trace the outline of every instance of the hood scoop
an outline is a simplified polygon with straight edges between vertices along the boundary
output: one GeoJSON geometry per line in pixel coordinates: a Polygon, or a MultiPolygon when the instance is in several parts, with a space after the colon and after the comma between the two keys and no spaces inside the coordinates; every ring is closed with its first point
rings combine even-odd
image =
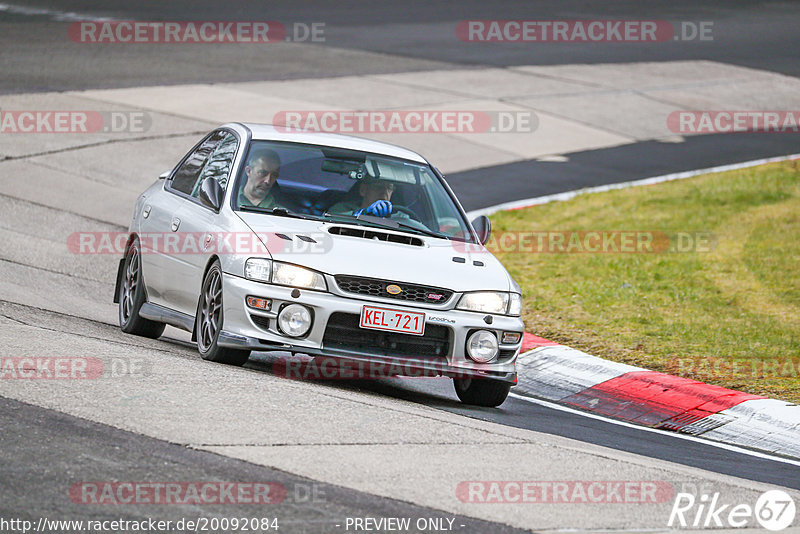
{"type": "Polygon", "coordinates": [[[407,235],[402,235],[377,231],[373,229],[357,228],[337,226],[333,226],[328,229],[330,234],[367,239],[377,240],[414,246],[424,246],[423,240],[419,238],[407,235]]]}

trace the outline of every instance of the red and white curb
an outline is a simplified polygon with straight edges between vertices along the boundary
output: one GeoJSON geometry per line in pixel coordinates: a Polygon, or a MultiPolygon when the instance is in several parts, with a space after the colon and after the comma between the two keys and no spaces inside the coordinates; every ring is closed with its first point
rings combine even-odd
{"type": "MultiPolygon", "coordinates": [[[[800,406],[790,403],[728,389],[602,359],[525,332],[521,353],[517,361],[519,380],[515,392],[603,416],[651,428],[675,431],[723,443],[800,459],[800,406]]],[[[515,210],[556,201],[565,201],[579,195],[683,179],[709,173],[741,169],[774,162],[800,159],[800,154],[792,154],[614,184],[606,185],[510,202],[468,212],[470,219],[504,210],[515,210]]]]}
{"type": "Polygon", "coordinates": [[[517,363],[519,383],[514,392],[548,400],[585,411],[652,428],[675,431],[729,444],[800,459],[800,406],[789,403],[610,361],[526,333],[517,363]]]}

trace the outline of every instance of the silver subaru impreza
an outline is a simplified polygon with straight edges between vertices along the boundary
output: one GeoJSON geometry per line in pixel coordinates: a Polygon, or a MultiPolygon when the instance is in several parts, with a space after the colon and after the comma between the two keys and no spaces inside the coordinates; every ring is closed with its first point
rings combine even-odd
{"type": "Polygon", "coordinates": [[[348,362],[348,373],[366,371],[367,375],[447,376],[453,378],[457,395],[465,404],[500,406],[517,380],[515,364],[523,336],[520,287],[483,244],[489,239],[489,220],[482,216],[471,222],[439,172],[417,153],[392,145],[348,136],[288,130],[266,125],[229,123],[206,135],[170,172],[165,173],[138,198],[117,277],[115,296],[123,332],[155,338],[162,334],[167,323],[191,332],[203,359],[242,366],[253,350],[306,354],[325,361],[348,362]]]}

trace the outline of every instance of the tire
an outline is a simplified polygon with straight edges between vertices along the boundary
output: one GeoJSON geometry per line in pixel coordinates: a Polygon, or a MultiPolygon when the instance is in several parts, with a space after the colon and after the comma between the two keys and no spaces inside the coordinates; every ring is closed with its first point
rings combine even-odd
{"type": "Polygon", "coordinates": [[[195,323],[195,331],[198,349],[203,359],[219,363],[238,366],[243,366],[248,360],[251,351],[221,347],[217,343],[223,325],[222,274],[220,263],[216,260],[206,274],[202,286],[195,323]]]}
{"type": "Polygon", "coordinates": [[[501,405],[506,399],[510,391],[511,385],[512,384],[496,380],[475,378],[455,378],[454,381],[454,387],[457,395],[462,402],[466,404],[487,407],[496,407],[501,405]]]}
{"type": "Polygon", "coordinates": [[[121,330],[126,333],[155,339],[162,335],[166,324],[142,318],[138,313],[145,300],[145,294],[142,270],[140,244],[135,238],[127,247],[122,276],[119,287],[118,299],[119,321],[121,330]]]}

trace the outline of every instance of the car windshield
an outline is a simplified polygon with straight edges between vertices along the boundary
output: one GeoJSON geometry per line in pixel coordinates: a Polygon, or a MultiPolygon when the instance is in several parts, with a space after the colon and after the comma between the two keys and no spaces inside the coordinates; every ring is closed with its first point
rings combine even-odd
{"type": "Polygon", "coordinates": [[[385,227],[400,231],[463,241],[473,241],[471,230],[442,183],[431,168],[427,165],[370,153],[331,147],[253,140],[237,180],[233,196],[233,209],[349,223],[366,226],[385,227]]]}

